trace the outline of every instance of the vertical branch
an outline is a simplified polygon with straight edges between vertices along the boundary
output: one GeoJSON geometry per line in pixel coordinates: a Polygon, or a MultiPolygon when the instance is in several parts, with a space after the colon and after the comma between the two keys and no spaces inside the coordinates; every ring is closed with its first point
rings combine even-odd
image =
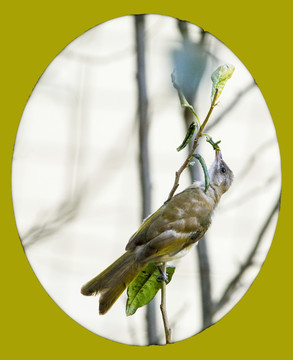
{"type": "MultiPolygon", "coordinates": [[[[166,308],[166,281],[162,280],[161,298],[161,302],[160,307],[162,315],[164,327],[166,342],[166,344],[170,344],[171,342],[171,329],[169,325],[166,308]]],[[[165,261],[162,265],[162,270],[163,274],[166,274],[166,265],[165,261]]]]}
{"type": "MultiPolygon", "coordinates": [[[[136,76],[137,82],[138,104],[139,132],[139,168],[142,199],[142,219],[144,219],[151,213],[151,186],[149,164],[148,137],[149,130],[148,107],[148,100],[146,78],[145,49],[145,19],[144,15],[135,15],[135,33],[136,55],[136,76]]],[[[146,317],[147,319],[147,324],[148,344],[157,344],[156,314],[154,300],[148,304],[146,317]]]]}
{"type": "MultiPolygon", "coordinates": [[[[208,327],[211,323],[213,313],[211,293],[210,268],[209,259],[205,236],[199,241],[195,249],[198,258],[200,278],[201,296],[202,320],[203,328],[208,327]]],[[[193,49],[193,52],[200,52],[200,54],[193,54],[194,60],[194,65],[188,67],[193,68],[196,73],[192,75],[192,81],[187,81],[193,84],[193,88],[186,92],[187,101],[191,104],[193,103],[196,97],[199,86],[199,84],[205,70],[206,60],[205,52],[203,48],[205,32],[202,32],[200,43],[193,49]],[[200,62],[200,66],[198,66],[198,62],[200,62]]],[[[186,22],[178,20],[178,27],[183,39],[183,44],[184,54],[182,55],[183,59],[189,57],[191,43],[186,22]]],[[[189,168],[190,176],[192,182],[199,178],[200,173],[198,165],[195,165],[189,168]]],[[[187,130],[193,119],[193,115],[186,107],[184,110],[184,120],[187,130]]],[[[181,72],[186,73],[186,77],[190,75],[188,69],[182,68],[181,72]]],[[[186,59],[182,62],[188,64],[192,59],[186,59]]]]}
{"type": "Polygon", "coordinates": [[[198,242],[196,249],[196,254],[198,258],[199,264],[200,279],[201,293],[202,318],[203,329],[209,327],[212,322],[213,310],[213,306],[211,294],[210,266],[207,246],[205,236],[198,242]]]}
{"type": "Polygon", "coordinates": [[[143,219],[149,215],[151,210],[150,187],[151,189],[150,181],[149,164],[148,141],[149,124],[148,117],[148,100],[146,80],[145,50],[145,22],[144,15],[136,15],[135,20],[136,52],[137,76],[138,104],[139,130],[139,159],[140,175],[142,194],[142,200],[143,204],[142,209],[142,217],[143,219]]]}

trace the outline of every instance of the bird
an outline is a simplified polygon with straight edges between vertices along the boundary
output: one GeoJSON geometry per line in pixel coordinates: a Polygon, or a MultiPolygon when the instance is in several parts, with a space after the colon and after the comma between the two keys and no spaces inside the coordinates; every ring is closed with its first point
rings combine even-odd
{"type": "Polygon", "coordinates": [[[81,293],[86,296],[99,295],[99,314],[103,315],[110,309],[123,292],[147,264],[153,263],[159,266],[172,260],[182,257],[190,250],[193,245],[199,241],[211,225],[214,211],[219,202],[221,197],[231,186],[234,176],[232,171],[224,161],[220,150],[216,150],[215,158],[208,171],[210,182],[206,190],[204,181],[195,181],[184,190],[165,202],[159,209],[145,219],[139,228],[130,238],[126,246],[124,254],[98,275],[82,286],[81,293]]]}

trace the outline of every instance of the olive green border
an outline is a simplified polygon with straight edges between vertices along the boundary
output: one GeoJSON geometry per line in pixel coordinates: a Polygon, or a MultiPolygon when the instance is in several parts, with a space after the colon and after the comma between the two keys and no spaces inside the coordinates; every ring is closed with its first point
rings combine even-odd
{"type": "Polygon", "coordinates": [[[1,32],[1,98],[1,210],[0,335],[0,353],[3,359],[80,359],[87,357],[96,358],[135,357],[143,359],[165,357],[176,359],[184,357],[199,359],[257,359],[265,357],[287,359],[292,348],[292,230],[292,185],[290,179],[292,163],[292,109],[292,7],[290,0],[274,2],[250,0],[244,2],[226,1],[153,1],[117,1],[103,2],[96,0],[71,1],[53,0],[46,2],[31,0],[11,2],[1,0],[0,19],[1,32]],[[35,84],[49,63],[68,43],[91,27],[115,17],[135,13],[154,13],[172,16],[189,21],[204,28],[226,44],[242,61],[255,79],[265,98],[274,121],[280,146],[282,165],[282,200],[279,221],[271,249],[259,275],[247,293],[235,308],[218,323],[197,336],[169,346],[136,347],[118,344],[102,338],[88,331],[69,318],[49,297],[36,278],[25,256],[19,240],[14,220],[10,189],[10,174],[14,140],[22,113],[35,84]]]}

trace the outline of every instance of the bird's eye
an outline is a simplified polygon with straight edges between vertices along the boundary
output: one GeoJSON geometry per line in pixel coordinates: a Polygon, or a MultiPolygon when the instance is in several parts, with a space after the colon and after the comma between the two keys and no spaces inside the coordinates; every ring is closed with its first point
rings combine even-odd
{"type": "Polygon", "coordinates": [[[226,173],[226,169],[223,165],[220,170],[221,170],[222,173],[226,173]]]}

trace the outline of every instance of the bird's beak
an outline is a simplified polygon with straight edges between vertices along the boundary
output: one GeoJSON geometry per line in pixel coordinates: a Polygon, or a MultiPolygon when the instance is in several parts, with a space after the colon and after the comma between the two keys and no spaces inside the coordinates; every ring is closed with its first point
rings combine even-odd
{"type": "Polygon", "coordinates": [[[222,160],[222,154],[220,150],[216,150],[216,152],[215,156],[217,165],[219,166],[222,160]]]}

